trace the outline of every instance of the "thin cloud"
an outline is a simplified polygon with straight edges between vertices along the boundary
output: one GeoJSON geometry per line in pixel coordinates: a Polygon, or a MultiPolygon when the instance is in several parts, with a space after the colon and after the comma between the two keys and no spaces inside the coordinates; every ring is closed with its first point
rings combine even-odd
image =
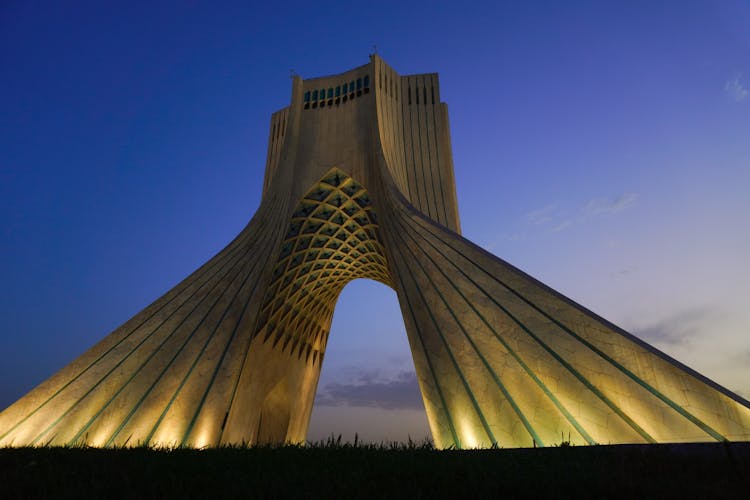
{"type": "Polygon", "coordinates": [[[626,193],[614,199],[606,198],[599,198],[590,200],[584,209],[584,215],[587,217],[593,217],[607,214],[620,212],[634,205],[639,196],[637,193],[626,193]]]}
{"type": "Polygon", "coordinates": [[[415,409],[420,410],[424,407],[416,376],[413,371],[403,371],[388,379],[382,379],[376,372],[361,372],[356,380],[347,383],[335,382],[328,383],[317,395],[315,404],[323,406],[375,407],[389,410],[402,409],[415,409]]]}
{"type": "Polygon", "coordinates": [[[741,80],[741,76],[742,75],[738,74],[726,82],[724,87],[725,91],[730,98],[736,102],[741,102],[745,100],[748,96],[749,92],[744,85],[741,80]]]}
{"type": "Polygon", "coordinates": [[[635,205],[639,197],[638,193],[625,193],[614,198],[595,198],[590,200],[582,207],[573,213],[560,210],[555,203],[536,210],[529,212],[523,216],[523,220],[528,224],[537,226],[546,225],[551,232],[559,232],[570,228],[598,217],[621,212],[635,205]]]}
{"type": "Polygon", "coordinates": [[[638,266],[628,266],[630,267],[623,268],[618,271],[618,274],[625,276],[632,274],[638,271],[638,266]]]}
{"type": "Polygon", "coordinates": [[[553,228],[553,232],[557,232],[562,231],[566,229],[574,224],[573,220],[568,219],[563,221],[558,224],[553,228]]]}
{"type": "Polygon", "coordinates": [[[750,351],[740,340],[746,329],[744,324],[734,322],[719,302],[686,309],[654,321],[640,323],[642,327],[631,327],[630,331],[643,340],[672,355],[713,379],[717,379],[721,384],[746,397],[750,394],[750,383],[744,375],[750,363],[750,351]]]}
{"type": "Polygon", "coordinates": [[[688,310],[675,315],[658,321],[646,326],[634,329],[634,333],[639,337],[650,342],[673,346],[690,344],[692,338],[706,330],[707,326],[713,322],[718,313],[710,308],[697,308],[688,310]]]}
{"type": "Polygon", "coordinates": [[[541,225],[554,220],[555,216],[555,212],[557,208],[557,205],[554,204],[535,210],[524,215],[524,219],[532,224],[537,225],[541,225]]]}

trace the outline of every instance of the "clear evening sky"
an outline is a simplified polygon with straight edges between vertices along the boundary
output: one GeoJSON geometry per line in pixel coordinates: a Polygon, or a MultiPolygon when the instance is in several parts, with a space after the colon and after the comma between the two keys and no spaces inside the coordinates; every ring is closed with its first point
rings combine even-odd
{"type": "MultiPolygon", "coordinates": [[[[3,409],[184,278],[223,247],[243,228],[259,204],[270,113],[289,104],[291,70],[306,78],[338,73],[367,62],[373,47],[400,73],[439,72],[443,99],[449,106],[458,198],[465,236],[730,389],[750,398],[750,1],[504,2],[100,2],[4,1],[0,5],[0,403],[3,409]]],[[[428,432],[395,293],[380,284],[359,280],[345,288],[337,308],[308,438],[318,440],[334,432],[372,440],[422,438],[428,432]]]]}

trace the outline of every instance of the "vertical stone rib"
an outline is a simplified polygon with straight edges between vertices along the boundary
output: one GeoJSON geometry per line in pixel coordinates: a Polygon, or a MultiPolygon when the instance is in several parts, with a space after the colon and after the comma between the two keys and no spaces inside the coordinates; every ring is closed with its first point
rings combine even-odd
{"type": "Polygon", "coordinates": [[[428,414],[434,415],[435,420],[431,421],[433,437],[439,447],[446,448],[453,446],[460,449],[462,445],[446,401],[444,391],[438,378],[428,349],[425,343],[408,291],[409,289],[404,281],[404,277],[407,273],[403,272],[400,263],[396,263],[396,276],[402,310],[408,311],[408,316],[404,314],[408,331],[414,332],[413,338],[418,340],[412,343],[412,355],[416,356],[413,345],[418,345],[421,349],[420,353],[424,359],[429,377],[420,373],[419,366],[417,364],[418,375],[421,381],[427,379],[433,382],[441,405],[437,407],[428,399],[424,398],[424,388],[423,397],[428,408],[428,414]],[[443,422],[447,424],[450,434],[450,445],[446,445],[440,427],[443,422]]]}
{"type": "MultiPolygon", "coordinates": [[[[430,240],[408,225],[410,221],[403,213],[399,213],[396,217],[398,224],[403,230],[402,234],[408,235],[414,245],[425,250],[429,247],[433,248],[443,259],[443,263],[449,265],[441,265],[437,262],[425,251],[426,256],[445,280],[461,298],[463,302],[480,320],[502,346],[516,361],[522,369],[552,402],[559,411],[585,440],[589,444],[596,444],[590,436],[533,371],[517,352],[516,353],[502,336],[498,334],[497,330],[466,296],[456,284],[456,282],[447,276],[444,270],[448,267],[453,267],[469,281],[468,277],[460,267],[448,259],[430,240]],[[419,235],[425,246],[420,245],[415,238],[414,234],[419,235]]],[[[537,444],[543,445],[541,438],[529,429],[530,433],[537,444]]],[[[519,408],[518,411],[520,417],[523,413],[519,408]]],[[[498,378],[497,383],[501,384],[498,378]]],[[[524,423],[525,427],[528,421],[524,423]]]]}
{"type": "MultiPolygon", "coordinates": [[[[172,363],[196,334],[212,309],[217,305],[228,288],[239,276],[240,269],[245,266],[244,257],[248,256],[249,248],[243,256],[238,259],[214,284],[194,305],[190,310],[162,341],[158,346],[150,349],[150,353],[142,363],[132,372],[130,376],[88,420],[69,441],[69,444],[75,444],[110,405],[134,380],[156,355],[161,355],[167,358],[170,352],[175,352],[170,361],[166,362],[160,374],[156,376],[153,384],[157,384],[170,367],[172,363]],[[171,341],[179,342],[176,335],[183,325],[190,319],[199,321],[181,344],[177,343],[176,351],[164,348],[171,341]],[[197,317],[193,314],[203,305],[205,300],[209,298],[214,290],[221,291],[205,313],[200,313],[197,317]],[[228,277],[230,280],[229,284],[219,288],[228,277]]],[[[107,375],[94,384],[91,389],[67,410],[41,434],[33,442],[37,442],[65,417],[72,411],[85,412],[88,408],[73,409],[79,404],[113,373],[120,365],[132,355],[144,355],[138,351],[151,336],[150,335],[109,371],[107,375]]],[[[152,333],[156,333],[160,328],[156,328],[152,333]]],[[[139,384],[133,389],[138,390],[139,384]]]]}
{"type": "MultiPolygon", "coordinates": [[[[428,281],[431,289],[437,290],[438,295],[445,310],[450,314],[451,318],[473,350],[504,397],[529,434],[534,443],[544,447],[544,442],[533,428],[513,397],[493,369],[490,364],[477,346],[467,328],[455,312],[454,307],[460,308],[459,304],[450,302],[444,297],[445,291],[449,289],[447,285],[438,286],[430,275],[438,273],[444,277],[446,285],[452,283],[441,269],[441,265],[434,261],[416,242],[409,227],[403,224],[398,224],[400,216],[394,215],[394,221],[404,230],[397,232],[398,238],[402,243],[401,247],[408,248],[412,257],[410,260],[420,269],[421,273],[428,281]],[[428,272],[423,263],[424,258],[432,264],[428,272]],[[404,235],[408,235],[412,243],[407,242],[404,235]]],[[[492,433],[488,428],[488,436],[491,440],[491,444],[499,444],[492,433]]],[[[435,315],[440,310],[436,308],[435,315]]]]}

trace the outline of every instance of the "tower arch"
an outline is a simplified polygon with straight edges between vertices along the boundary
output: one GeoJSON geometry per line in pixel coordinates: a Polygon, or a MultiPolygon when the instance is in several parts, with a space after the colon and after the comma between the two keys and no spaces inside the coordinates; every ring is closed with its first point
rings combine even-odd
{"type": "Polygon", "coordinates": [[[264,354],[261,361],[251,354],[242,369],[254,374],[259,371],[259,363],[263,364],[264,377],[251,377],[244,383],[245,389],[232,400],[227,414],[228,434],[220,437],[227,442],[236,442],[239,435],[245,442],[267,442],[273,436],[278,437],[277,421],[287,422],[285,435],[275,441],[302,442],[305,438],[314,396],[309,389],[310,384],[316,387],[337,299],[343,288],[354,279],[369,278],[393,288],[393,281],[389,269],[371,196],[365,187],[335,166],[313,184],[294,208],[279,248],[259,311],[251,340],[274,354],[264,354]],[[263,401],[257,424],[248,418],[257,413],[258,400],[263,401]],[[257,439],[247,432],[258,427],[257,439]]]}
{"type": "Polygon", "coordinates": [[[750,403],[467,240],[460,233],[446,103],[441,102],[437,74],[400,76],[375,54],[368,63],[341,74],[305,80],[293,77],[291,105],[273,115],[261,205],[244,230],[212,259],[67,366],[0,413],[0,446],[59,444],[101,446],[149,445],[203,447],[223,444],[301,442],[305,438],[336,299],[346,283],[357,278],[372,278],[393,288],[397,293],[431,432],[437,447],[548,446],[563,434],[574,444],[750,440],[750,403]]]}

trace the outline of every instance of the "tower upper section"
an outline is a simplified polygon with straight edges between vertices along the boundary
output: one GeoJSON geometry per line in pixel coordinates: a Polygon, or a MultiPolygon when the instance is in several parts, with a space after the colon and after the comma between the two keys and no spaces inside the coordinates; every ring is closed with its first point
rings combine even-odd
{"type": "Polygon", "coordinates": [[[291,105],[272,114],[264,186],[264,192],[280,172],[295,179],[294,185],[308,186],[324,172],[333,167],[341,168],[354,177],[369,182],[373,175],[384,176],[387,182],[392,182],[416,209],[455,232],[461,232],[457,206],[447,106],[441,100],[437,73],[401,76],[377,55],[372,55],[369,63],[340,74],[303,80],[298,77],[294,78],[291,105]]]}

